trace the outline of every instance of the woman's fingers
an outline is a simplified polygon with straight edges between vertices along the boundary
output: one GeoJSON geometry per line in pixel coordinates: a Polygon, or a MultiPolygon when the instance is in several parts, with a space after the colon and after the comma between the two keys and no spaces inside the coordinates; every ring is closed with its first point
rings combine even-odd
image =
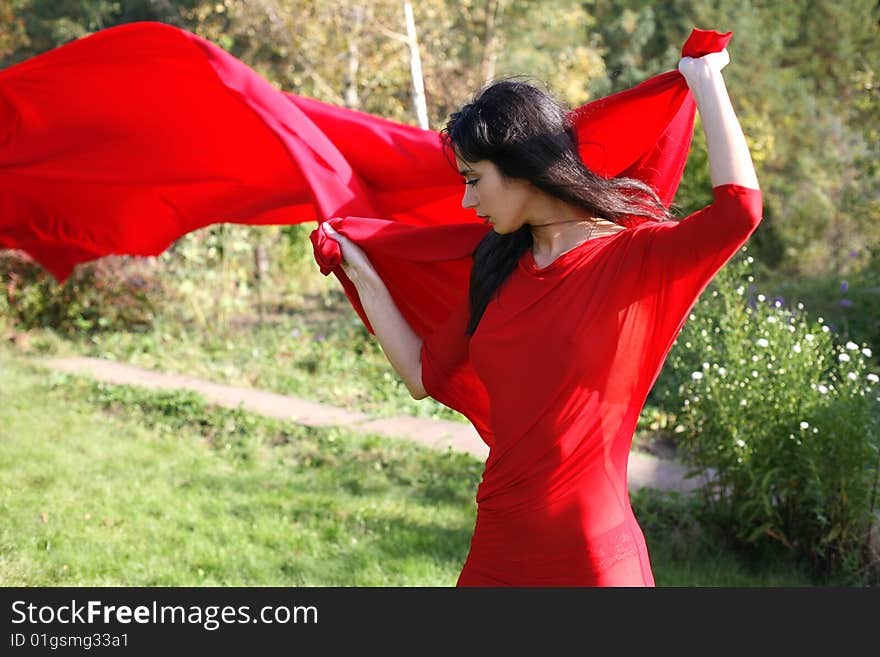
{"type": "Polygon", "coordinates": [[[727,47],[718,52],[710,53],[698,58],[688,57],[682,57],[679,62],[678,69],[686,78],[703,72],[707,69],[722,70],[730,61],[730,56],[727,47]]]}
{"type": "Polygon", "coordinates": [[[368,266],[368,260],[364,252],[357,244],[331,227],[328,221],[323,224],[325,233],[328,237],[334,240],[339,244],[343,260],[342,264],[343,268],[347,273],[354,269],[361,269],[368,266]]]}

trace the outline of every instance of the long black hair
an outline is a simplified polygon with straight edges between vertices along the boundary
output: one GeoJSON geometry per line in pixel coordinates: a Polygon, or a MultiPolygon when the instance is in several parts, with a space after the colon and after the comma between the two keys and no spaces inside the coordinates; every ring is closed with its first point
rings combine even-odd
{"type": "MultiPolygon", "coordinates": [[[[470,102],[451,115],[441,134],[446,153],[452,152],[465,162],[491,161],[505,177],[526,180],[543,192],[589,212],[594,216],[615,222],[625,216],[638,216],[661,220],[672,217],[657,195],[647,184],[632,178],[604,178],[589,170],[579,156],[576,135],[568,109],[548,92],[516,76],[495,81],[481,89],[470,102]]],[[[525,225],[513,233],[502,235],[491,229],[475,248],[469,286],[470,317],[466,333],[472,336],[490,300],[514,269],[520,258],[533,244],[531,228],[525,225]]]]}

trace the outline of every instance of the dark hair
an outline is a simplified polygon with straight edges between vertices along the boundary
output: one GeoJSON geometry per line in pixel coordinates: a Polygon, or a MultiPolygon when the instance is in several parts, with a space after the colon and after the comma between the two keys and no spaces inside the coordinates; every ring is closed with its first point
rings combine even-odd
{"type": "MultiPolygon", "coordinates": [[[[516,77],[494,81],[477,93],[471,101],[451,115],[441,134],[445,150],[451,151],[466,162],[491,161],[505,177],[526,180],[543,192],[588,211],[594,216],[614,221],[627,216],[637,216],[663,220],[671,216],[655,192],[647,184],[632,178],[604,178],[589,170],[579,156],[576,134],[567,108],[547,92],[516,77]]],[[[474,250],[469,289],[471,314],[466,333],[472,336],[490,300],[514,269],[520,257],[534,244],[530,227],[525,225],[511,234],[501,235],[490,230],[474,250]]]]}

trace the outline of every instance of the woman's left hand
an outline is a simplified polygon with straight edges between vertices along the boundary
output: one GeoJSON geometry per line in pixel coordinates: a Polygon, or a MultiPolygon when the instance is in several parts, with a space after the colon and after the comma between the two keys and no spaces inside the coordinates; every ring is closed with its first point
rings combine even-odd
{"type": "Polygon", "coordinates": [[[725,47],[722,51],[710,53],[698,58],[688,57],[682,57],[679,62],[678,67],[679,72],[689,81],[711,73],[720,71],[731,61],[728,51],[725,47]]]}
{"type": "Polygon", "coordinates": [[[350,239],[339,233],[335,230],[329,222],[324,222],[323,227],[324,231],[328,238],[333,239],[339,244],[343,259],[341,265],[347,276],[355,283],[360,276],[367,273],[376,273],[368,257],[361,247],[350,239]]]}

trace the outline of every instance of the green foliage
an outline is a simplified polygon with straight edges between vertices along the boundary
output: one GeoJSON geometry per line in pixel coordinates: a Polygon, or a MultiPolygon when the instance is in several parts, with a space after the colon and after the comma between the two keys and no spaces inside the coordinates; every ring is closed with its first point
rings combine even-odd
{"type": "Polygon", "coordinates": [[[846,271],[842,271],[833,276],[823,275],[802,278],[794,280],[775,272],[770,272],[764,277],[768,279],[767,288],[787,299],[798,299],[815,314],[822,316],[827,324],[843,339],[875,345],[880,344],[880,244],[860,250],[850,250],[848,256],[853,265],[846,271]]]}
{"type": "MultiPolygon", "coordinates": [[[[705,516],[699,498],[670,491],[643,488],[631,493],[631,501],[634,512],[645,535],[657,586],[681,586],[683,581],[693,581],[699,586],[765,586],[770,587],[815,586],[819,580],[811,580],[808,573],[799,567],[788,550],[778,544],[765,546],[763,550],[743,550],[731,542],[720,527],[705,522],[705,516]]],[[[828,580],[827,584],[833,585],[843,580],[828,580]]]]}
{"type": "Polygon", "coordinates": [[[22,252],[0,251],[0,278],[3,282],[5,295],[3,307],[11,322],[21,328],[47,327],[62,333],[92,333],[102,331],[141,330],[149,328],[164,304],[171,301],[148,263],[135,259],[110,257],[77,267],[64,285],[60,285],[39,265],[22,252]]]}
{"type": "Polygon", "coordinates": [[[666,362],[670,377],[657,394],[669,403],[680,399],[682,409],[680,446],[684,458],[704,482],[704,499],[713,521],[727,527],[742,542],[759,545],[770,540],[782,543],[823,575],[854,572],[868,564],[868,537],[877,502],[876,490],[880,468],[880,370],[873,361],[870,346],[853,343],[835,344],[835,335],[821,318],[809,320],[802,304],[788,309],[781,298],[771,301],[752,287],[751,256],[732,261],[722,269],[694,309],[666,362]]]}
{"type": "Polygon", "coordinates": [[[255,227],[230,224],[216,224],[185,235],[176,241],[171,249],[167,250],[159,256],[165,284],[176,291],[180,299],[184,301],[179,307],[183,319],[203,328],[209,324],[224,324],[232,313],[242,312],[252,301],[250,293],[254,280],[253,246],[261,238],[269,238],[269,234],[261,235],[255,227]]]}
{"type": "Polygon", "coordinates": [[[0,61],[12,53],[28,46],[29,42],[26,31],[24,21],[20,14],[23,8],[23,0],[0,0],[0,61]]]}

